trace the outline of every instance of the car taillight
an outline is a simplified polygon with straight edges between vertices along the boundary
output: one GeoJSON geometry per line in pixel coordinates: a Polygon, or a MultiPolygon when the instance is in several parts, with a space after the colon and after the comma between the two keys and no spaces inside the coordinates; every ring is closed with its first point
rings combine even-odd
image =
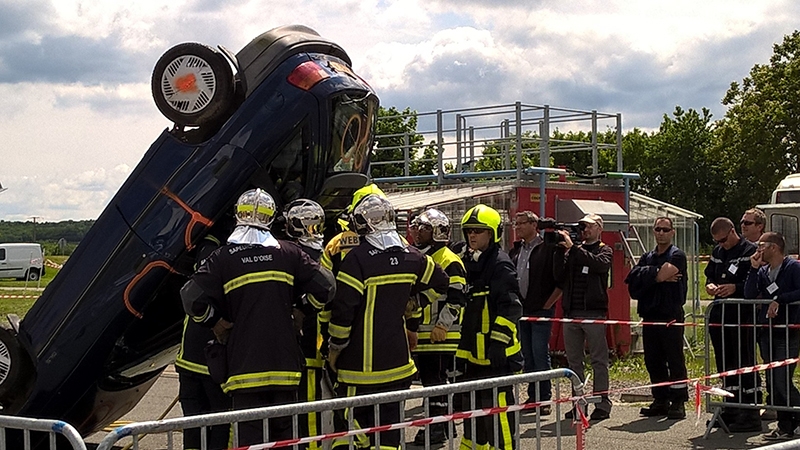
{"type": "Polygon", "coordinates": [[[313,61],[307,61],[297,66],[288,77],[286,81],[299,88],[305,90],[309,90],[320,81],[330,78],[330,75],[321,67],[313,61]]]}

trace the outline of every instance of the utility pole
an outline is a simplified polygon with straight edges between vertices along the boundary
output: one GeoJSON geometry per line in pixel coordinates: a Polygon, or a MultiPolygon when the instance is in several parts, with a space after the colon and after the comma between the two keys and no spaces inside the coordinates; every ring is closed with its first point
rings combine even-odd
{"type": "Polygon", "coordinates": [[[32,216],[33,224],[33,240],[35,243],[36,239],[36,229],[37,219],[39,219],[42,217],[38,216],[32,216]]]}

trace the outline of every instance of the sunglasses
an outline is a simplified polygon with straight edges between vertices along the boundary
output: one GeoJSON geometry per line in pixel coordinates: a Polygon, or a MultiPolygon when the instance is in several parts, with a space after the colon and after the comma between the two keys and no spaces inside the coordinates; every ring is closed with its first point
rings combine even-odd
{"type": "Polygon", "coordinates": [[[752,221],[743,220],[739,223],[743,226],[751,226],[755,224],[755,223],[756,222],[752,221]]]}
{"type": "Polygon", "coordinates": [[[758,248],[761,249],[768,247],[774,243],[768,242],[758,242],[757,245],[758,248]]]}
{"type": "Polygon", "coordinates": [[[672,228],[662,227],[654,227],[654,231],[656,232],[663,233],[667,233],[673,230],[672,228]]]}
{"type": "Polygon", "coordinates": [[[490,230],[482,229],[476,229],[472,228],[470,229],[466,229],[465,228],[464,233],[468,235],[471,234],[481,234],[481,233],[489,231],[490,230]]]}
{"type": "Polygon", "coordinates": [[[723,238],[719,239],[720,240],[714,239],[714,241],[718,244],[725,244],[730,236],[731,232],[733,232],[733,229],[730,229],[728,233],[723,238]]]}

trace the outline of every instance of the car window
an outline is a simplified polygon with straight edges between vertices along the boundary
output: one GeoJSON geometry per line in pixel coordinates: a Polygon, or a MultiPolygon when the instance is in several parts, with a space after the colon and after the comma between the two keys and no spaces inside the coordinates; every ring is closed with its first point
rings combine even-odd
{"type": "Polygon", "coordinates": [[[333,102],[332,147],[332,172],[363,172],[372,146],[374,121],[377,113],[377,104],[374,97],[353,98],[349,94],[344,94],[335,98],[333,102]]]}
{"type": "Polygon", "coordinates": [[[1,250],[0,248],[0,260],[5,260],[6,258],[6,249],[2,248],[1,250]]]}
{"type": "Polygon", "coordinates": [[[798,234],[798,219],[794,216],[779,214],[774,214],[770,216],[771,227],[771,231],[779,232],[785,237],[785,251],[790,254],[797,254],[800,246],[800,234],[798,234]]]}
{"type": "Polygon", "coordinates": [[[296,131],[296,132],[286,143],[277,155],[270,165],[270,176],[281,198],[283,205],[303,195],[305,183],[305,162],[307,159],[307,152],[303,150],[303,146],[302,127],[296,131]]]}

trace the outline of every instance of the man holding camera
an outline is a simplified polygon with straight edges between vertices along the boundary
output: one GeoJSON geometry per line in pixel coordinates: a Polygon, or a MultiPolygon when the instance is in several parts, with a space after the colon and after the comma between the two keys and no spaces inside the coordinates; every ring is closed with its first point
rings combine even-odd
{"type": "MultiPolygon", "coordinates": [[[[563,258],[563,248],[550,241],[546,242],[539,236],[539,217],[531,211],[521,211],[516,214],[514,225],[516,234],[521,240],[515,242],[509,254],[516,266],[523,307],[523,315],[527,317],[554,317],[552,304],[561,294],[561,290],[557,287],[553,269],[555,259],[559,257],[563,258]],[[550,308],[545,309],[544,305],[552,300],[550,308]]],[[[524,372],[544,371],[551,368],[550,363],[549,342],[553,323],[548,321],[542,322],[521,320],[519,324],[520,339],[524,358],[524,372]]],[[[551,382],[547,380],[539,383],[530,383],[528,387],[528,402],[550,401],[551,397],[551,382]]],[[[537,413],[543,416],[550,415],[551,405],[545,405],[538,409],[537,413]]]]}
{"type": "MultiPolygon", "coordinates": [[[[587,214],[578,223],[583,241],[580,245],[573,242],[568,231],[563,229],[556,231],[562,236],[558,245],[566,249],[565,257],[555,264],[556,279],[563,292],[562,309],[566,318],[581,319],[606,319],[608,310],[608,280],[613,254],[612,248],[604,244],[600,239],[603,229],[603,218],[596,214],[587,214]]],[[[588,344],[594,376],[593,391],[601,395],[601,402],[597,404],[591,415],[590,420],[603,420],[609,418],[612,405],[607,393],[609,388],[609,356],[605,324],[565,323],[563,328],[564,342],[569,366],[581,379],[585,379],[584,372],[584,347],[588,344]]],[[[544,306],[544,310],[550,307],[556,302],[551,298],[544,306]]],[[[576,418],[574,409],[565,414],[567,418],[576,418]]]]}

